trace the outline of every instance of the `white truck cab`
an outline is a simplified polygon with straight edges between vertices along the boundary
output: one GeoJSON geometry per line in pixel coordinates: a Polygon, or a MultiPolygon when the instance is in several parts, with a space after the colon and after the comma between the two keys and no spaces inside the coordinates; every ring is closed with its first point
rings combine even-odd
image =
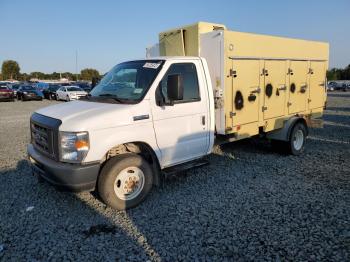
{"type": "Polygon", "coordinates": [[[161,57],[151,59],[130,61],[119,64],[112,69],[92,91],[89,97],[82,100],[50,106],[36,111],[31,118],[31,128],[32,140],[28,147],[28,152],[34,172],[53,184],[75,190],[91,190],[97,187],[104,201],[111,206],[118,209],[129,208],[141,202],[153,184],[159,184],[161,179],[160,170],[201,158],[210,153],[214,143],[214,100],[210,77],[205,59],[197,57],[161,57]]]}

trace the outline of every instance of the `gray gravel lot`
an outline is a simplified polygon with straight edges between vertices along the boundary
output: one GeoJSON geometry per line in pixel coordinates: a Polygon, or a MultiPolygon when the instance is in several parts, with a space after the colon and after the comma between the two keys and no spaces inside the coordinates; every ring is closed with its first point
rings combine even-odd
{"type": "Polygon", "coordinates": [[[281,155],[273,152],[269,145],[251,140],[247,140],[216,148],[215,153],[208,157],[211,165],[188,171],[184,174],[170,178],[162,188],[156,188],[141,206],[126,212],[119,212],[108,208],[97,199],[95,195],[87,192],[76,194],[58,191],[47,184],[38,184],[36,178],[32,176],[26,158],[26,145],[29,140],[29,116],[36,109],[56,102],[44,101],[30,102],[0,103],[0,261],[44,261],[79,260],[134,261],[157,260],[161,261],[192,260],[233,260],[238,261],[257,260],[280,261],[290,260],[297,261],[350,261],[350,93],[330,93],[328,101],[328,109],[324,115],[325,125],[324,129],[311,130],[305,154],[299,157],[281,155]]]}

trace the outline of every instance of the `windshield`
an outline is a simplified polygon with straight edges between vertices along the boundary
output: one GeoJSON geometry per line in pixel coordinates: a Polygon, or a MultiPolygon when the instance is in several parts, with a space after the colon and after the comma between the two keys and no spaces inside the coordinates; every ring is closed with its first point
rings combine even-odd
{"type": "Polygon", "coordinates": [[[99,83],[90,93],[92,97],[109,98],[114,98],[120,100],[130,100],[136,102],[141,100],[148,90],[153,81],[162,67],[163,61],[161,60],[142,60],[138,61],[134,61],[122,63],[115,66],[99,83]]]}
{"type": "Polygon", "coordinates": [[[22,86],[21,89],[24,90],[35,90],[35,88],[31,86],[22,86]]]}
{"type": "Polygon", "coordinates": [[[48,89],[51,91],[55,91],[62,86],[56,85],[50,85],[48,89]]]}
{"type": "Polygon", "coordinates": [[[67,91],[83,91],[81,88],[77,87],[67,87],[67,91]]]}

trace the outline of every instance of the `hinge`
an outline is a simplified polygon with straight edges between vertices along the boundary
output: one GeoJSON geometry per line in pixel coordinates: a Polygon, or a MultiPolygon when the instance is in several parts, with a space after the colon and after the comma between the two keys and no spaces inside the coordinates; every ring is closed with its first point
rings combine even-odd
{"type": "Polygon", "coordinates": [[[231,117],[236,116],[236,113],[234,112],[230,112],[230,117],[233,118],[231,117]]]}
{"type": "Polygon", "coordinates": [[[290,68],[288,68],[287,76],[288,75],[293,75],[293,70],[290,68]]]}
{"type": "Polygon", "coordinates": [[[292,105],[292,103],[291,102],[287,102],[287,105],[288,107],[292,105]]]}
{"type": "Polygon", "coordinates": [[[308,99],[308,103],[309,103],[313,100],[310,99],[308,99]]]}
{"type": "Polygon", "coordinates": [[[262,112],[266,111],[268,108],[265,106],[262,107],[262,112]]]}
{"type": "Polygon", "coordinates": [[[261,76],[265,76],[263,75],[268,76],[268,70],[264,68],[262,70],[261,76]]]}
{"type": "Polygon", "coordinates": [[[230,69],[229,76],[233,77],[232,76],[235,78],[237,77],[237,71],[232,69],[230,69]]]}
{"type": "Polygon", "coordinates": [[[309,68],[308,74],[313,74],[314,73],[312,68],[309,68]]]}

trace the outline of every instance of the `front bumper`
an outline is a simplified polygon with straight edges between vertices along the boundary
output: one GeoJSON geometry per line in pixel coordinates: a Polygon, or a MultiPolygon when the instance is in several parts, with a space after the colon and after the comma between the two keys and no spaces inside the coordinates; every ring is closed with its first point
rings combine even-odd
{"type": "Polygon", "coordinates": [[[34,148],[32,144],[29,144],[27,148],[28,156],[31,163],[32,169],[34,173],[42,177],[47,181],[52,184],[63,189],[74,191],[91,191],[95,189],[95,187],[100,168],[100,163],[83,165],[64,163],[55,161],[41,154],[34,148]]]}
{"type": "Polygon", "coordinates": [[[41,100],[43,99],[42,96],[32,95],[25,95],[24,93],[23,98],[23,100],[29,100],[27,101],[32,100],[41,100]]]}

